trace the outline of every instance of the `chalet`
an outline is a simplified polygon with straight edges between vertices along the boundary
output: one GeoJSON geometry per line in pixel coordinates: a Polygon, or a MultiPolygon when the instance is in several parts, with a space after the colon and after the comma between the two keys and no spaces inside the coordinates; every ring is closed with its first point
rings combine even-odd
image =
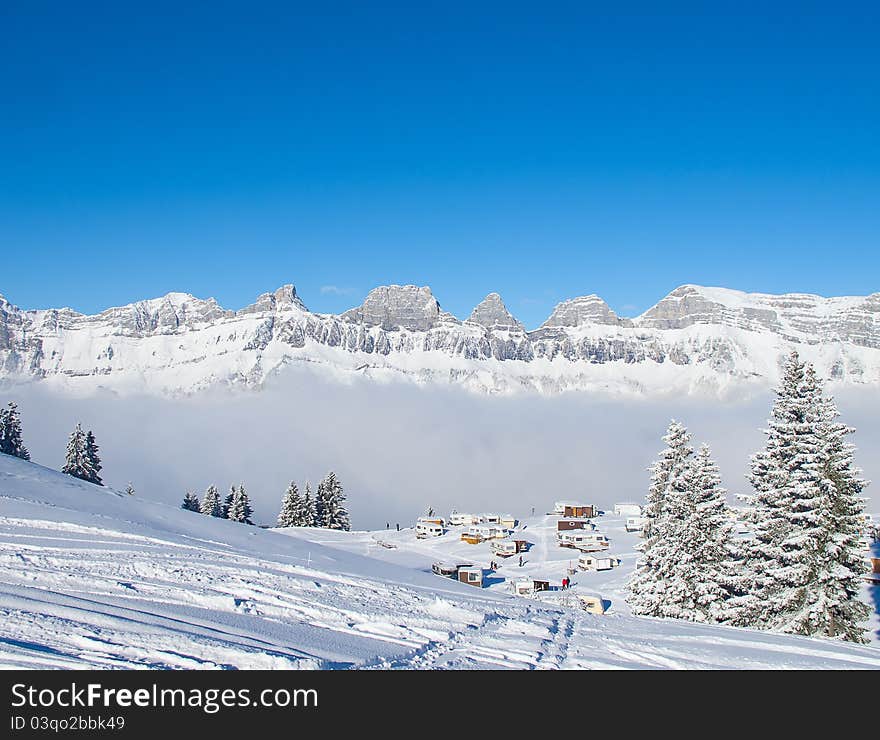
{"type": "Polygon", "coordinates": [[[597,511],[595,506],[587,505],[574,504],[564,506],[562,515],[565,517],[578,518],[588,518],[597,516],[597,511]]]}
{"type": "Polygon", "coordinates": [[[610,542],[606,535],[593,532],[576,531],[565,531],[557,532],[557,542],[559,546],[577,549],[583,552],[595,552],[605,550],[610,546],[610,542]]]}
{"type": "Polygon", "coordinates": [[[592,523],[587,519],[583,518],[560,518],[557,523],[557,531],[593,529],[592,523]]]}
{"type": "Polygon", "coordinates": [[[613,511],[616,516],[627,517],[640,517],[642,514],[642,508],[639,504],[631,503],[615,503],[613,511]]]}
{"type": "Polygon", "coordinates": [[[577,594],[577,598],[580,606],[583,610],[593,614],[602,615],[606,612],[605,603],[601,596],[586,594],[577,594]]]}
{"type": "Polygon", "coordinates": [[[483,568],[471,566],[472,567],[460,567],[457,573],[459,582],[474,586],[481,588],[483,587],[483,568]]]}
{"type": "Polygon", "coordinates": [[[493,554],[502,557],[510,557],[526,551],[529,544],[526,540],[516,540],[502,539],[492,541],[490,546],[493,554]]]}
{"type": "Polygon", "coordinates": [[[610,570],[617,566],[619,562],[618,558],[602,557],[594,555],[585,555],[578,557],[578,567],[582,570],[588,571],[593,570],[599,571],[610,570]]]}

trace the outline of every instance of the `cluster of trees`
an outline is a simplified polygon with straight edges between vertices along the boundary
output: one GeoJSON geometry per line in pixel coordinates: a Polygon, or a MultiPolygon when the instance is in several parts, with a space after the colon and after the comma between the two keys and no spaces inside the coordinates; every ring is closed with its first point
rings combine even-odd
{"type": "Polygon", "coordinates": [[[100,476],[102,466],[97,443],[92,430],[84,431],[78,422],[69,439],[65,459],[65,463],[62,468],[62,472],[94,484],[103,486],[103,482],[100,476]]]}
{"type": "Polygon", "coordinates": [[[318,527],[349,531],[350,527],[349,515],[345,507],[346,498],[343,487],[334,472],[330,472],[318,485],[313,499],[311,492],[310,484],[306,482],[303,494],[301,494],[295,482],[291,481],[283,497],[277,523],[278,527],[318,527]]]}
{"type": "Polygon", "coordinates": [[[0,453],[14,456],[26,460],[30,460],[30,455],[22,440],[22,429],[20,415],[16,404],[10,401],[5,409],[0,409],[0,453]]]}
{"type": "Polygon", "coordinates": [[[181,508],[187,510],[218,518],[223,518],[249,525],[253,525],[252,517],[253,511],[248,495],[243,484],[232,486],[228,494],[222,502],[217,487],[212,485],[207,488],[201,501],[201,503],[192,491],[185,494],[181,508]]]}
{"type": "Polygon", "coordinates": [[[717,468],[706,445],[695,452],[685,426],[673,421],[664,439],[667,445],[652,468],[652,481],[647,498],[642,556],[629,584],[630,601],[634,614],[677,618],[865,642],[862,623],[869,617],[869,607],[857,598],[865,565],[860,543],[865,500],[860,495],[867,484],[853,463],[854,447],[845,440],[854,430],[840,422],[834,399],[826,396],[813,368],[794,352],[787,360],[769,421],[764,449],[752,457],[749,480],[755,492],[747,514],[754,536],[737,540],[717,468]]]}

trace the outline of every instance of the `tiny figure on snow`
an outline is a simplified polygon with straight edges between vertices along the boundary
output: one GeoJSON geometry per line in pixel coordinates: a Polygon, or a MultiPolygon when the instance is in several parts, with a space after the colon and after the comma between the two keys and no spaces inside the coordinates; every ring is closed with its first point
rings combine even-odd
{"type": "Polygon", "coordinates": [[[523,559],[521,554],[519,557],[519,567],[522,567],[523,565],[523,559]]]}

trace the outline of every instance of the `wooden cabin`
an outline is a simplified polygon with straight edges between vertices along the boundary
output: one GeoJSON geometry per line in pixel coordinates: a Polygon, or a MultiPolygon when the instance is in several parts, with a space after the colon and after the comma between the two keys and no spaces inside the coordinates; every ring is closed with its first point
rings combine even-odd
{"type": "Polygon", "coordinates": [[[462,567],[458,569],[458,581],[464,583],[481,588],[483,587],[483,569],[479,567],[470,566],[472,567],[462,567]]]}
{"type": "Polygon", "coordinates": [[[596,507],[591,505],[572,504],[572,505],[564,505],[562,514],[564,517],[577,518],[589,518],[597,516],[596,507]]]}
{"type": "Polygon", "coordinates": [[[592,524],[588,519],[582,518],[563,518],[558,520],[557,525],[557,531],[580,530],[588,529],[592,528],[592,524]]]}

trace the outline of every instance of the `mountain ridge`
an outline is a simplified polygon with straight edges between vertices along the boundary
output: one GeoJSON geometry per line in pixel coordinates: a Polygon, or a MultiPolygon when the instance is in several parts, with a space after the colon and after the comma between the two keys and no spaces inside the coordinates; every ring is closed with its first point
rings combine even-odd
{"type": "Polygon", "coordinates": [[[0,295],[0,380],[101,377],[101,385],[116,386],[123,376],[141,376],[147,387],[160,375],[162,392],[188,392],[216,384],[258,385],[289,363],[316,363],[347,375],[354,371],[373,376],[405,375],[419,382],[444,381],[490,392],[506,392],[526,388],[547,392],[600,389],[641,393],[669,390],[722,389],[734,383],[774,382],[781,358],[795,348],[807,354],[827,379],[843,382],[880,384],[880,294],[828,298],[805,293],[775,295],[683,284],[636,318],[621,317],[596,293],[562,301],[538,328],[529,330],[509,311],[498,293],[489,293],[464,321],[444,310],[429,286],[387,285],[372,289],[361,304],[337,315],[311,312],[290,283],[237,310],[224,309],[214,298],[203,299],[180,291],[87,315],[68,308],[21,310],[0,295]],[[668,378],[670,366],[683,371],[681,378],[668,378]]]}

